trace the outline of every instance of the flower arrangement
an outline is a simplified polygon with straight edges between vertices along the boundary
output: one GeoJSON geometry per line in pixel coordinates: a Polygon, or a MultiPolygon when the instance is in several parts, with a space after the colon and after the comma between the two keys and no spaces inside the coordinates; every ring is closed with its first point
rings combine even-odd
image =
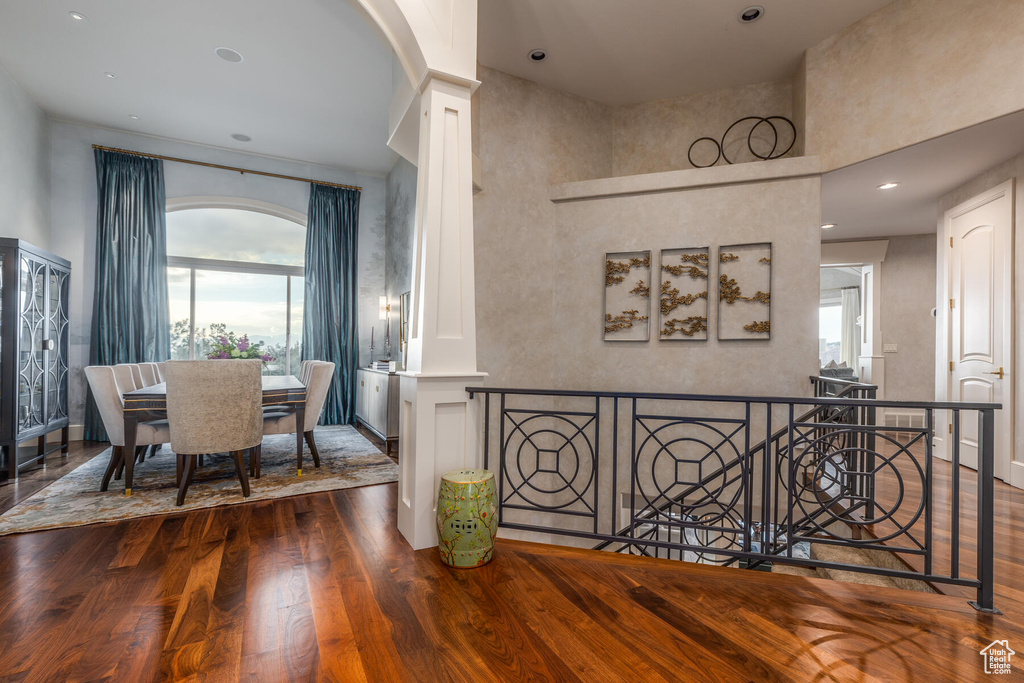
{"type": "Polygon", "coordinates": [[[251,343],[247,335],[238,338],[232,331],[217,338],[212,342],[212,349],[207,355],[208,359],[260,359],[264,364],[277,359],[264,351],[263,346],[264,342],[251,343]]]}

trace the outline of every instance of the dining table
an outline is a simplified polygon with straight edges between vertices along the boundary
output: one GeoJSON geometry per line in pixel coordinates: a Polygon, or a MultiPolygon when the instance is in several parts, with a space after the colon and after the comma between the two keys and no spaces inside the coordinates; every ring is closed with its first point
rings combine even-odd
{"type": "MultiPolygon", "coordinates": [[[[124,473],[125,493],[130,497],[132,490],[137,432],[140,414],[149,417],[155,413],[166,413],[166,383],[158,383],[141,389],[137,389],[123,394],[124,440],[124,473]]],[[[266,376],[262,377],[262,406],[286,405],[294,408],[296,415],[296,425],[303,425],[306,399],[306,386],[294,375],[278,376],[266,376]]],[[[301,472],[301,460],[303,448],[303,434],[301,429],[296,429],[298,466],[301,472]]]]}

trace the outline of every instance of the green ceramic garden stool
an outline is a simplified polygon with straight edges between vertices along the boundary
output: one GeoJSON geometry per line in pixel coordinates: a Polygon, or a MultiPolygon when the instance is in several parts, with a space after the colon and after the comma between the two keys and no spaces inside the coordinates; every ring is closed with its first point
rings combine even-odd
{"type": "Polygon", "coordinates": [[[446,473],[441,477],[437,506],[438,546],[443,563],[453,567],[468,568],[484,565],[492,559],[497,525],[497,499],[493,473],[483,469],[461,469],[446,473]]]}

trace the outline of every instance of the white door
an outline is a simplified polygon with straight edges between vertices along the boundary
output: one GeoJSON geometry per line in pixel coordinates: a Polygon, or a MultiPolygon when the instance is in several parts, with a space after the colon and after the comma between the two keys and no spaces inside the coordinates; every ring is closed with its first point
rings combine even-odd
{"type": "MultiPolygon", "coordinates": [[[[947,211],[945,219],[951,239],[950,304],[950,401],[1002,403],[995,416],[995,477],[1009,480],[1011,439],[1012,307],[1012,258],[1013,180],[947,211]]],[[[962,463],[976,469],[978,460],[978,423],[975,412],[962,414],[960,434],[960,455],[962,463]]]]}

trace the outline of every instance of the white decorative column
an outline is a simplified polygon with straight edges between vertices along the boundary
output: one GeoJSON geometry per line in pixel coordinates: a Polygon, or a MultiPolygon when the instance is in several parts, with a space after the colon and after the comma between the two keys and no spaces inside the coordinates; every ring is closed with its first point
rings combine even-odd
{"type": "Polygon", "coordinates": [[[414,550],[437,545],[435,506],[440,474],[457,468],[482,466],[479,447],[481,424],[475,401],[471,401],[465,387],[482,385],[485,374],[477,372],[476,358],[470,95],[477,82],[428,71],[419,88],[419,153],[411,321],[406,372],[401,372],[398,526],[414,550]]]}

